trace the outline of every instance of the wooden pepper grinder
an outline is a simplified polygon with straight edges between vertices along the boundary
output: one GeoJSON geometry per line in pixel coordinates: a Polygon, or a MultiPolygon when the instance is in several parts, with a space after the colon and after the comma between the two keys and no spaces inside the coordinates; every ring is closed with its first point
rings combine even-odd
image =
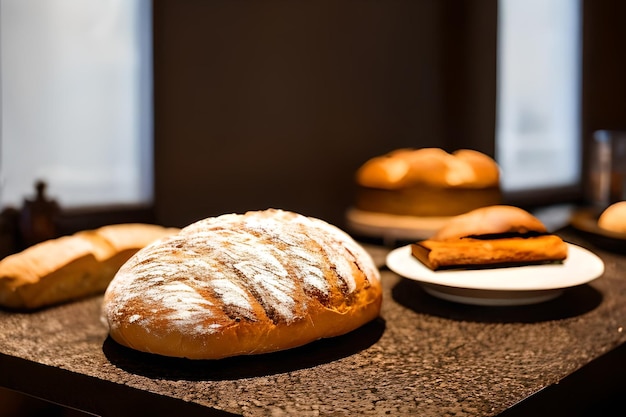
{"type": "Polygon", "coordinates": [[[21,211],[20,218],[20,227],[21,243],[22,249],[26,248],[40,242],[57,237],[56,220],[60,212],[60,208],[56,201],[47,198],[46,193],[46,183],[43,181],[37,181],[35,185],[36,191],[35,200],[24,199],[24,204],[21,211]]]}

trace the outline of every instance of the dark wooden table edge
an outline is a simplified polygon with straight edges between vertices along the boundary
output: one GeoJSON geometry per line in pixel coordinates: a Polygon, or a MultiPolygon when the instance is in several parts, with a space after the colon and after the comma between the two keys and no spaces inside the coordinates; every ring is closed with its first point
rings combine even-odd
{"type": "Polygon", "coordinates": [[[238,415],[169,397],[108,381],[56,367],[42,364],[0,353],[0,386],[21,393],[66,407],[92,414],[106,416],[174,415],[223,417],[238,415]],[[69,391],[68,386],[74,388],[69,391]]]}

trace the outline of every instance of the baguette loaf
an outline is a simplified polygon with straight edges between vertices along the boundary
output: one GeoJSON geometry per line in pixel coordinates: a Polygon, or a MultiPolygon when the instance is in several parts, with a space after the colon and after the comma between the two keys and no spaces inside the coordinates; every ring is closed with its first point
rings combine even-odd
{"type": "Polygon", "coordinates": [[[300,346],[318,339],[345,334],[376,318],[380,310],[382,296],[379,272],[368,253],[343,231],[321,220],[286,211],[270,209],[239,214],[229,214],[202,220],[184,228],[180,233],[140,250],[119,271],[104,294],[104,314],[108,321],[111,337],[120,344],[141,351],[167,356],[201,359],[217,359],[231,356],[272,352],[300,346]]]}
{"type": "Polygon", "coordinates": [[[79,232],[75,234],[45,241],[0,260],[0,306],[13,309],[31,310],[64,302],[104,291],[121,265],[138,250],[157,239],[175,233],[180,229],[137,223],[111,225],[92,230],[79,232]]]}
{"type": "Polygon", "coordinates": [[[498,205],[481,208],[455,217],[446,224],[432,238],[411,244],[412,253],[415,257],[432,270],[466,267],[520,265],[563,261],[567,256],[567,245],[559,236],[548,233],[542,222],[523,209],[511,206],[498,205]]]}

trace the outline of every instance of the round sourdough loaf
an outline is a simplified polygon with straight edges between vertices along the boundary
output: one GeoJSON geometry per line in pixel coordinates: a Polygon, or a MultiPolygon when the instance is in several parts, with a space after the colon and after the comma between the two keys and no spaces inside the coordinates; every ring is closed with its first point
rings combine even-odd
{"type": "Polygon", "coordinates": [[[318,339],[346,334],[379,316],[382,295],[379,272],[368,253],[342,230],[321,220],[282,210],[269,209],[241,214],[229,214],[205,219],[183,228],[180,233],[140,250],[119,271],[107,289],[104,300],[104,313],[109,325],[111,337],[120,344],[138,350],[162,355],[195,359],[217,359],[231,356],[272,352],[300,346],[318,339]]]}

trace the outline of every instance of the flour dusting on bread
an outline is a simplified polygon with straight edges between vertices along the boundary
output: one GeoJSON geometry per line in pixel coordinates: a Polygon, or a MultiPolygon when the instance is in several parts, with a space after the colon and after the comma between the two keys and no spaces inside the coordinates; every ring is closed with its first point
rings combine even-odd
{"type": "Polygon", "coordinates": [[[129,325],[143,327],[139,332],[150,333],[156,330],[200,337],[219,334],[232,326],[241,327],[246,323],[262,322],[266,326],[280,327],[311,321],[311,310],[324,309],[339,315],[359,307],[359,300],[376,303],[380,296],[380,276],[368,253],[343,231],[321,220],[286,211],[272,209],[243,214],[228,214],[199,221],[182,229],[180,233],[141,250],[122,267],[108,289],[105,298],[106,313],[113,333],[122,332],[129,325]]]}

